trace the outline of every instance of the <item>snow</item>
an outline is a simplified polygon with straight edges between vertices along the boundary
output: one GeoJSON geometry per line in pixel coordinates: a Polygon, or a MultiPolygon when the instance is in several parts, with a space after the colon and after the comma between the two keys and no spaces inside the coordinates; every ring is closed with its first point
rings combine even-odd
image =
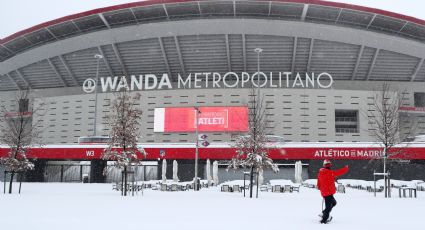
{"type": "MultiPolygon", "coordinates": [[[[368,186],[374,187],[374,181],[370,181],[351,179],[339,179],[338,182],[346,186],[348,185],[353,186],[360,186],[364,188],[368,186]]],[[[398,187],[407,187],[416,188],[416,186],[422,182],[424,181],[420,180],[417,180],[407,181],[391,179],[390,182],[393,186],[398,187]]],[[[384,186],[384,179],[380,179],[376,181],[376,185],[377,187],[382,186],[384,186]]]]}
{"type": "Polygon", "coordinates": [[[294,184],[291,180],[279,179],[272,179],[274,180],[270,180],[270,183],[272,186],[277,185],[286,186],[284,185],[289,185],[293,186],[294,184]]]}
{"type": "MultiPolygon", "coordinates": [[[[243,187],[244,185],[244,180],[233,180],[231,181],[227,181],[219,185],[219,186],[226,185],[232,186],[234,185],[238,185],[243,187]]],[[[246,181],[245,179],[245,185],[249,185],[250,183],[249,177],[246,181]]]]}
{"type": "Polygon", "coordinates": [[[289,229],[304,230],[319,229],[335,230],[380,229],[393,230],[413,228],[424,225],[423,214],[423,207],[425,207],[425,192],[418,192],[418,199],[394,197],[390,199],[382,198],[383,193],[378,193],[379,197],[374,198],[372,193],[361,190],[347,188],[346,193],[334,195],[338,203],[332,214],[334,218],[331,224],[325,226],[318,223],[321,209],[322,201],[318,190],[302,187],[299,193],[282,193],[260,192],[259,199],[244,198],[242,193],[220,192],[220,187],[204,188],[199,191],[163,192],[149,189],[133,197],[121,197],[120,192],[112,191],[112,184],[30,183],[25,183],[21,194],[0,194],[0,205],[1,229],[63,230],[92,229],[112,230],[121,229],[201,229],[205,230],[214,229],[239,229],[243,230],[258,229],[289,229]]]}
{"type": "MultiPolygon", "coordinates": [[[[360,186],[364,188],[365,188],[368,186],[374,187],[374,181],[357,180],[355,179],[339,179],[338,182],[346,186],[348,185],[353,186],[360,186]]],[[[382,186],[384,185],[384,181],[382,180],[377,180],[376,186],[378,187],[382,185],[382,186]]]]}
{"type": "Polygon", "coordinates": [[[308,179],[304,181],[303,182],[302,184],[304,185],[307,185],[311,187],[313,187],[317,185],[317,179],[308,179]]]}

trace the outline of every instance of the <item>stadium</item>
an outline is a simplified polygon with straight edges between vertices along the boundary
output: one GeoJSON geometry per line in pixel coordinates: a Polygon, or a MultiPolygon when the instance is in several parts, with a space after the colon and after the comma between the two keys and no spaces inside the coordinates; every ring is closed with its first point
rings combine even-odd
{"type": "MultiPolygon", "coordinates": [[[[293,178],[294,161],[303,160],[303,179],[314,178],[324,158],[336,159],[335,166],[350,164],[352,168],[349,177],[370,179],[379,162],[372,160],[380,154],[376,140],[370,135],[368,118],[362,114],[369,111],[377,91],[384,82],[390,82],[394,91],[403,91],[400,114],[404,119],[402,126],[413,121],[417,123],[413,136],[425,133],[425,21],[405,15],[361,6],[315,0],[235,1],[149,0],[102,8],[63,17],[18,32],[0,40],[0,106],[10,112],[8,117],[17,112],[27,112],[32,121],[40,121],[44,146],[32,149],[27,156],[35,160],[36,169],[27,175],[27,181],[81,181],[83,174],[89,174],[91,182],[112,181],[113,177],[101,175],[107,164],[99,158],[105,146],[93,144],[78,144],[79,137],[107,136],[109,132],[108,124],[104,120],[115,92],[124,88],[141,94],[140,107],[143,111],[140,142],[148,154],[140,174],[145,179],[157,179],[162,171],[158,165],[166,158],[171,169],[173,159],[179,161],[179,176],[183,181],[194,177],[194,143],[197,138],[193,129],[173,129],[173,122],[167,122],[167,111],[183,107],[189,115],[193,108],[216,108],[215,114],[226,111],[226,130],[206,129],[210,146],[199,149],[199,175],[204,178],[206,159],[219,161],[221,180],[244,177],[242,172],[226,173],[226,163],[234,154],[234,149],[229,144],[245,131],[240,129],[241,123],[231,123],[233,111],[247,106],[252,85],[261,89],[267,104],[268,135],[284,141],[276,141],[278,148],[271,151],[270,155],[281,168],[279,174],[267,173],[266,178],[293,178]],[[16,92],[29,89],[32,97],[25,103],[16,103],[16,92]],[[43,116],[31,113],[32,109],[41,104],[47,104],[43,116]]],[[[409,154],[392,162],[391,173],[396,179],[416,179],[425,177],[425,144],[415,143],[409,146],[409,154]]],[[[224,120],[205,119],[208,124],[220,125],[224,120]]],[[[0,155],[8,154],[4,145],[0,150],[0,155]]],[[[171,170],[167,170],[167,175],[171,178],[171,170]]]]}

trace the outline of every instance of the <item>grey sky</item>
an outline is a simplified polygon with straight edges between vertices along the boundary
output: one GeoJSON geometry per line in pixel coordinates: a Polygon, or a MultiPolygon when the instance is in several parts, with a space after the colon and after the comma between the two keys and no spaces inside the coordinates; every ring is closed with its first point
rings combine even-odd
{"type": "MultiPolygon", "coordinates": [[[[131,0],[53,0],[17,0],[9,1],[3,0],[1,4],[0,13],[0,39],[19,31],[44,22],[72,14],[103,7],[131,2],[134,2],[131,0]]],[[[340,0],[335,2],[340,2],[347,3],[381,9],[419,18],[421,19],[425,19],[425,0],[340,0]]]]}

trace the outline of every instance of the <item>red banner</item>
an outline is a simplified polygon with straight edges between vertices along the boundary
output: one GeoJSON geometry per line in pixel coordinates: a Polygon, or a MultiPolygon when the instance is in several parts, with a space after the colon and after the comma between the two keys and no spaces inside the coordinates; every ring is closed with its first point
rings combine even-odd
{"type": "MultiPolygon", "coordinates": [[[[198,127],[198,131],[203,132],[248,132],[248,107],[199,107],[198,127]]],[[[196,128],[196,110],[192,107],[184,107],[180,108],[155,108],[154,127],[154,132],[195,132],[196,128]]]]}
{"type": "MultiPolygon", "coordinates": [[[[322,147],[282,147],[269,149],[268,154],[274,160],[288,160],[305,159],[316,160],[331,159],[335,160],[340,159],[361,160],[382,159],[383,153],[382,148],[372,147],[327,147],[325,145],[322,147]]],[[[107,146],[71,145],[55,146],[48,146],[28,149],[27,157],[31,159],[73,160],[83,160],[100,159],[103,151],[107,146]]],[[[195,159],[195,149],[194,144],[180,145],[152,144],[142,144],[143,147],[147,154],[146,159],[150,160],[154,160],[162,158],[169,159],[195,159]]],[[[211,147],[199,148],[199,159],[218,159],[229,160],[236,156],[236,149],[230,146],[217,146],[211,145],[211,147]]],[[[392,149],[394,155],[389,158],[393,159],[413,160],[416,159],[425,160],[425,146],[422,145],[417,147],[411,146],[404,148],[396,148],[392,149]]],[[[0,147],[0,157],[6,157],[10,149],[4,147],[0,147]]],[[[140,159],[144,159],[140,153],[138,155],[140,159]]]]}

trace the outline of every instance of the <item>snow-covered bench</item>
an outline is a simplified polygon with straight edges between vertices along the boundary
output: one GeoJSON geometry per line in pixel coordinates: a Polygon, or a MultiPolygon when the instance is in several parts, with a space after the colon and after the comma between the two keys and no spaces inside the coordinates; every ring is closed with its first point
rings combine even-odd
{"type": "MultiPolygon", "coordinates": [[[[141,191],[143,189],[143,185],[131,184],[130,183],[125,186],[127,186],[126,189],[128,191],[141,191]]],[[[116,183],[112,185],[112,190],[120,191],[123,190],[123,186],[122,183],[116,183]]]]}
{"type": "Polygon", "coordinates": [[[391,179],[390,182],[392,187],[400,188],[401,187],[416,187],[416,183],[413,181],[405,181],[401,180],[391,179]]]}
{"type": "Polygon", "coordinates": [[[370,190],[368,189],[373,187],[373,181],[358,180],[354,179],[339,179],[338,182],[339,183],[347,187],[355,188],[357,189],[364,190],[368,190],[368,191],[370,190]]]}
{"type": "Polygon", "coordinates": [[[417,186],[417,190],[420,191],[425,191],[425,183],[418,183],[417,186]]]}
{"type": "Polygon", "coordinates": [[[222,185],[221,187],[221,191],[224,192],[231,192],[231,189],[229,185],[222,185]]]}
{"type": "Polygon", "coordinates": [[[244,189],[248,189],[249,187],[249,180],[246,180],[245,183],[245,188],[244,185],[244,180],[236,180],[232,181],[228,181],[221,184],[221,191],[230,192],[234,191],[234,192],[238,191],[240,192],[244,189]]]}
{"type": "Polygon", "coordinates": [[[310,188],[315,188],[317,185],[317,179],[308,179],[302,182],[303,187],[304,186],[310,188]]]}
{"type": "Polygon", "coordinates": [[[266,185],[262,185],[259,187],[260,191],[264,191],[268,192],[270,190],[271,192],[272,188],[270,184],[264,184],[266,185]]]}
{"type": "Polygon", "coordinates": [[[401,197],[399,198],[404,197],[406,198],[408,193],[408,197],[412,198],[414,198],[412,197],[417,198],[417,191],[416,187],[400,187],[399,190],[399,197],[401,197]],[[408,192],[406,195],[406,191],[408,192]],[[403,193],[403,196],[402,195],[403,193]]]}
{"type": "Polygon", "coordinates": [[[337,192],[340,193],[345,193],[346,192],[345,187],[344,185],[340,184],[338,184],[337,187],[337,192]]]}
{"type": "Polygon", "coordinates": [[[272,189],[272,192],[290,192],[294,191],[294,190],[299,192],[299,189],[300,185],[298,185],[294,184],[291,180],[279,179],[275,180],[270,180],[270,184],[272,189]]]}
{"type": "Polygon", "coordinates": [[[116,183],[112,185],[112,190],[119,191],[120,191],[121,187],[121,184],[117,183],[116,183]]]}

